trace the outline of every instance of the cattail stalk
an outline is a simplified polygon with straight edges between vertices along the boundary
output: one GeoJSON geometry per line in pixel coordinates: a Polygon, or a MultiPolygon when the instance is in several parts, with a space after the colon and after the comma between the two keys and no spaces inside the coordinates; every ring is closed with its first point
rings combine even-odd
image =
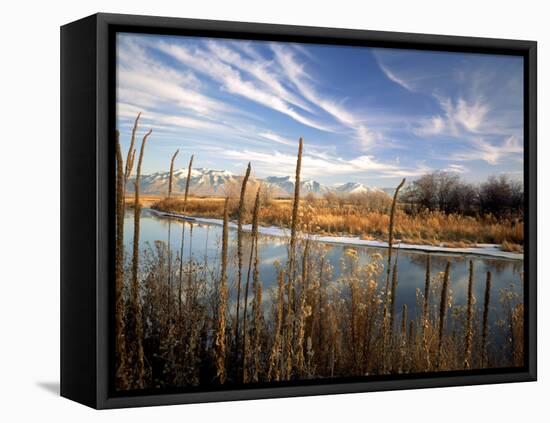
{"type": "Polygon", "coordinates": [[[402,373],[404,370],[404,365],[406,356],[407,336],[407,316],[408,312],[407,308],[407,304],[403,304],[402,308],[401,331],[400,336],[401,334],[400,351],[400,360],[398,373],[402,373]]]}
{"type": "Polygon", "coordinates": [[[303,147],[303,139],[300,137],[297,158],[295,177],[293,207],[292,211],[291,230],[287,275],[288,280],[287,287],[287,303],[285,319],[284,354],[284,362],[283,367],[285,379],[290,379],[290,375],[292,366],[292,355],[293,325],[294,315],[293,311],[294,297],[294,280],[296,276],[295,266],[298,223],[298,216],[300,201],[301,167],[303,147]]]}
{"type": "Polygon", "coordinates": [[[390,289],[391,263],[393,244],[393,235],[396,205],[399,191],[405,183],[405,177],[395,190],[390,211],[390,219],[388,235],[388,253],[386,269],[385,297],[384,301],[383,322],[383,332],[382,336],[383,346],[383,372],[386,373],[387,371],[389,355],[387,353],[389,341],[391,340],[391,328],[388,314],[390,305],[391,295],[390,289]]]}
{"type": "Polygon", "coordinates": [[[469,270],[468,293],[467,307],[466,332],[465,340],[464,369],[471,369],[471,356],[472,352],[473,330],[472,326],[473,312],[473,291],[474,273],[473,262],[471,259],[469,262],[469,270]]]}
{"type": "MultiPolygon", "coordinates": [[[[393,236],[395,217],[396,205],[399,192],[405,182],[405,177],[397,187],[394,193],[390,214],[390,219],[388,237],[388,253],[386,273],[386,297],[388,300],[388,293],[390,285],[391,263],[393,243],[393,236]]],[[[386,303],[387,306],[387,300],[386,303]]]]}
{"type": "Polygon", "coordinates": [[[168,198],[170,198],[172,193],[173,187],[173,176],[174,162],[179,152],[179,149],[177,149],[175,153],[173,155],[171,159],[170,166],[169,179],[168,194],[168,198]]]}
{"type": "Polygon", "coordinates": [[[281,346],[282,340],[283,311],[284,303],[284,285],[285,275],[283,270],[278,269],[277,276],[277,298],[275,331],[274,332],[274,339],[269,359],[268,376],[268,380],[273,381],[280,381],[281,377],[280,366],[281,368],[282,356],[281,346]]]}
{"type": "Polygon", "coordinates": [[[247,348],[248,337],[247,330],[247,318],[248,298],[250,278],[250,274],[252,266],[252,261],[254,254],[254,252],[257,247],[258,223],[258,216],[260,205],[260,199],[261,185],[257,191],[253,211],[251,234],[251,243],[249,260],[248,265],[248,269],[245,287],[244,296],[243,323],[243,347],[242,345],[243,353],[242,363],[243,371],[243,382],[246,383],[248,378],[247,365],[247,358],[248,353],[247,348]]]}
{"type": "Polygon", "coordinates": [[[226,314],[228,293],[227,284],[227,267],[228,245],[228,200],[226,197],[224,205],[224,212],[222,238],[221,271],[219,291],[219,301],[217,313],[217,327],[215,341],[215,352],[216,374],[219,383],[224,384],[226,377],[225,361],[226,357],[226,337],[225,333],[226,327],[226,314]]]}
{"type": "Polygon", "coordinates": [[[410,371],[414,362],[414,356],[415,356],[417,352],[416,347],[416,342],[415,323],[413,319],[412,318],[409,322],[408,337],[408,342],[409,356],[410,354],[409,361],[409,371],[410,371]]]}
{"type": "Polygon", "coordinates": [[[261,366],[261,329],[263,313],[262,310],[262,286],[259,277],[259,246],[257,238],[258,234],[256,230],[255,239],[256,239],[255,246],[255,253],[253,275],[253,295],[254,293],[252,315],[253,313],[253,328],[252,357],[253,372],[252,373],[252,382],[258,382],[260,374],[261,366]]]}
{"type": "Polygon", "coordinates": [[[428,254],[426,257],[425,283],[424,291],[423,312],[423,318],[426,323],[428,319],[429,307],[430,286],[431,278],[430,272],[431,270],[431,256],[428,254]]]}
{"type": "Polygon", "coordinates": [[[429,371],[431,367],[430,353],[430,349],[428,336],[429,324],[429,305],[430,289],[431,277],[430,273],[431,267],[431,257],[428,253],[426,260],[425,282],[424,295],[423,311],[422,332],[422,339],[425,359],[426,371],[429,371]]]}
{"type": "Polygon", "coordinates": [[[139,183],[140,185],[141,169],[145,146],[149,136],[153,132],[150,129],[143,138],[141,145],[140,153],[137,166],[135,184],[134,213],[134,229],[133,248],[132,271],[132,282],[131,291],[133,318],[135,320],[134,327],[134,337],[136,357],[134,388],[143,388],[145,371],[142,339],[143,337],[141,309],[141,302],[139,296],[139,284],[138,280],[139,260],[139,248],[140,226],[141,208],[139,196],[140,192],[139,183]]]}
{"type": "Polygon", "coordinates": [[[191,177],[193,161],[194,159],[194,155],[191,155],[191,157],[188,166],[188,171],[186,181],[185,191],[184,198],[184,205],[183,212],[185,215],[187,205],[189,190],[191,177]]]}
{"type": "MultiPolygon", "coordinates": [[[[178,293],[179,301],[179,306],[180,320],[181,318],[182,295],[183,273],[183,257],[184,251],[185,229],[185,220],[182,224],[182,230],[180,252],[180,258],[179,281],[179,295],[178,293]]],[[[185,214],[187,205],[188,195],[191,176],[192,166],[194,156],[192,155],[189,162],[186,182],[184,199],[183,214],[185,214]]]]}
{"type": "Polygon", "coordinates": [[[308,270],[309,248],[309,237],[305,242],[302,260],[302,270],[301,283],[302,285],[300,293],[300,301],[298,311],[298,325],[296,333],[296,346],[295,351],[296,359],[295,358],[296,368],[301,376],[303,376],[305,361],[304,350],[306,310],[306,305],[308,289],[308,281],[309,277],[308,270]]]}
{"type": "Polygon", "coordinates": [[[486,277],[486,281],[484,301],[484,306],[482,322],[481,356],[481,367],[487,366],[487,349],[488,327],[488,320],[490,300],[490,295],[492,280],[492,275],[490,271],[488,271],[486,277]]]}
{"type": "Polygon", "coordinates": [[[397,289],[398,283],[398,276],[397,257],[394,262],[392,276],[392,280],[390,298],[390,313],[389,334],[391,340],[393,335],[395,316],[396,300],[397,289]]]}
{"type": "Polygon", "coordinates": [[[445,324],[446,313],[448,305],[448,290],[449,284],[450,264],[449,260],[446,265],[444,275],[441,293],[439,320],[438,345],[438,352],[437,367],[440,368],[442,363],[441,355],[442,353],[443,339],[445,324]]]}
{"type": "Polygon", "coordinates": [[[125,169],[124,174],[124,185],[122,193],[124,194],[122,196],[125,200],[126,190],[126,186],[127,182],[130,177],[133,167],[135,158],[136,150],[134,147],[135,143],[136,135],[141,114],[141,111],[135,119],[134,124],[132,129],[130,145],[128,150],[125,169]]]}
{"type": "MultiPolygon", "coordinates": [[[[168,264],[168,279],[169,291],[170,295],[168,303],[168,310],[170,313],[171,307],[172,285],[172,264],[171,241],[171,219],[169,219],[168,224],[168,240],[167,244],[168,264]]],[[[179,152],[178,148],[173,155],[170,162],[169,180],[168,193],[167,197],[170,198],[172,193],[173,181],[173,176],[174,162],[179,152]]]]}
{"type": "Polygon", "coordinates": [[[128,383],[126,373],[126,350],[124,332],[124,301],[123,297],[124,275],[124,243],[123,239],[124,235],[124,199],[123,195],[125,181],[119,137],[119,132],[117,129],[116,134],[116,161],[117,165],[116,180],[116,252],[115,265],[116,269],[115,274],[115,322],[116,344],[116,383],[117,389],[123,390],[128,389],[128,383]]]}
{"type": "Polygon", "coordinates": [[[249,162],[248,164],[246,172],[242,182],[238,208],[237,225],[237,257],[238,261],[237,278],[237,291],[236,314],[235,341],[235,357],[238,361],[239,351],[239,342],[240,334],[239,330],[240,316],[241,288],[243,258],[242,245],[242,227],[245,210],[245,202],[246,188],[251,170],[251,166],[249,162]]]}

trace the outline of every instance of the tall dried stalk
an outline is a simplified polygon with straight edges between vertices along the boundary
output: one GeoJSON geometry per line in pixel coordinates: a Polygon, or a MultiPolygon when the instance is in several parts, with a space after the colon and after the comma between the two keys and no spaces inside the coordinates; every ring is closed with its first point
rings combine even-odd
{"type": "Polygon", "coordinates": [[[514,307],[512,312],[511,319],[511,333],[513,342],[512,353],[512,362],[514,366],[519,367],[524,365],[524,304],[519,304],[514,307]]]}
{"type": "Polygon", "coordinates": [[[274,339],[269,359],[268,372],[268,380],[273,381],[281,381],[281,373],[282,353],[281,349],[282,339],[283,314],[284,302],[284,287],[285,273],[282,269],[278,269],[277,276],[277,300],[275,321],[276,319],[274,334],[274,339]]]}
{"type": "Polygon", "coordinates": [[[482,322],[482,328],[481,351],[481,367],[486,366],[487,362],[487,349],[488,327],[488,320],[490,301],[490,295],[492,280],[492,275],[490,271],[488,271],[486,277],[486,281],[484,301],[484,306],[482,322]]]}
{"type": "Polygon", "coordinates": [[[408,370],[411,371],[415,362],[415,358],[417,352],[416,347],[416,342],[415,323],[413,319],[409,320],[408,341],[408,346],[409,356],[408,360],[409,364],[408,370]]]}
{"type": "Polygon", "coordinates": [[[140,185],[141,169],[145,145],[153,130],[149,130],[142,139],[140,153],[137,166],[135,184],[134,211],[134,229],[133,248],[132,271],[131,299],[134,324],[134,329],[133,340],[135,343],[135,349],[136,359],[134,363],[135,378],[134,381],[134,388],[143,388],[144,384],[145,367],[144,367],[142,317],[141,314],[141,302],[139,296],[139,283],[138,279],[139,261],[139,246],[140,228],[141,206],[139,197],[140,193],[139,183],[140,185]]]}
{"type": "Polygon", "coordinates": [[[116,253],[115,265],[116,267],[115,276],[115,323],[116,345],[116,385],[117,389],[128,389],[128,384],[126,372],[126,350],[124,332],[124,301],[123,297],[124,275],[124,243],[123,239],[124,235],[124,199],[123,195],[125,181],[119,137],[119,132],[117,129],[116,134],[116,161],[117,165],[116,180],[116,253]]]}
{"type": "MultiPolygon", "coordinates": [[[[182,295],[183,273],[183,257],[184,251],[185,229],[185,220],[182,224],[182,230],[180,252],[180,257],[179,280],[178,298],[179,302],[179,312],[181,317],[182,295]]],[[[192,166],[194,156],[192,154],[189,162],[187,176],[185,190],[183,210],[184,215],[186,211],[189,189],[191,176],[192,166]]]]}
{"type": "Polygon", "coordinates": [[[383,323],[383,332],[382,336],[383,340],[383,357],[384,355],[383,373],[387,372],[389,354],[387,354],[389,340],[391,340],[391,329],[389,319],[389,310],[391,298],[390,285],[392,251],[393,245],[393,235],[396,205],[399,191],[405,183],[405,177],[395,190],[390,211],[390,219],[388,235],[388,255],[386,269],[385,297],[384,301],[383,323]]]}
{"type": "Polygon", "coordinates": [[[129,149],[127,155],[125,171],[124,175],[124,179],[123,198],[125,198],[126,188],[126,184],[131,174],[133,167],[136,151],[136,149],[134,148],[137,130],[141,113],[140,111],[137,116],[134,122],[131,135],[131,139],[129,149]]]}
{"type": "Polygon", "coordinates": [[[296,337],[295,357],[296,368],[299,375],[303,377],[305,361],[304,351],[305,331],[305,322],[307,315],[306,303],[307,299],[309,275],[308,272],[309,246],[310,239],[308,237],[305,242],[302,260],[301,290],[300,291],[300,301],[298,309],[296,337]]]}
{"type": "Polygon", "coordinates": [[[219,300],[217,314],[217,327],[215,341],[215,350],[216,376],[220,384],[225,383],[226,375],[225,363],[226,355],[226,337],[225,333],[226,327],[226,314],[228,293],[227,284],[227,267],[228,245],[228,200],[226,197],[224,205],[224,211],[222,239],[221,270],[219,292],[219,300]]]}
{"type": "Polygon", "coordinates": [[[442,361],[442,354],[443,338],[445,326],[445,321],[448,304],[448,288],[449,284],[450,264],[449,260],[446,265],[444,275],[441,293],[439,319],[438,344],[437,367],[440,368],[442,361]]]}
{"type": "Polygon", "coordinates": [[[423,311],[423,318],[426,323],[428,319],[429,306],[430,284],[431,274],[430,276],[431,266],[431,258],[430,254],[427,254],[426,259],[425,282],[424,292],[423,311]]]}
{"type": "Polygon", "coordinates": [[[400,347],[400,359],[398,372],[401,373],[404,371],[404,365],[406,357],[407,335],[407,316],[408,312],[407,308],[407,304],[403,304],[402,309],[401,329],[400,334],[401,338],[400,347]]]}
{"type": "Polygon", "coordinates": [[[168,198],[170,198],[172,193],[173,185],[173,176],[174,162],[179,152],[179,149],[177,149],[175,153],[173,155],[171,159],[170,166],[169,180],[168,193],[168,198]]]}
{"type": "Polygon", "coordinates": [[[431,277],[430,273],[431,269],[431,256],[428,254],[426,258],[425,284],[424,293],[422,331],[422,339],[425,359],[426,361],[426,370],[429,371],[431,367],[430,352],[428,335],[429,325],[429,303],[430,289],[431,277]]]}
{"type": "Polygon", "coordinates": [[[285,333],[284,337],[283,362],[284,379],[290,379],[292,364],[292,349],[294,317],[294,282],[296,275],[296,266],[295,262],[297,238],[299,204],[300,204],[301,165],[303,148],[303,139],[300,137],[297,158],[294,186],[294,194],[291,225],[291,232],[288,256],[288,261],[287,276],[288,280],[287,287],[287,303],[284,329],[285,333]]]}
{"type": "MultiPolygon", "coordinates": [[[[390,218],[388,236],[388,253],[386,275],[386,297],[388,297],[388,291],[390,286],[391,260],[392,256],[393,240],[393,235],[395,220],[396,202],[397,204],[398,193],[405,183],[405,177],[397,187],[394,193],[390,214],[390,218]]],[[[387,300],[386,303],[387,306],[387,300]]]]}
{"type": "Polygon", "coordinates": [[[260,184],[257,191],[254,204],[253,213],[251,233],[251,243],[249,260],[248,265],[248,269],[245,287],[244,298],[243,321],[243,347],[242,345],[243,353],[242,363],[243,371],[243,382],[247,382],[248,378],[247,367],[248,352],[249,353],[247,344],[248,340],[247,327],[247,318],[248,298],[250,278],[250,274],[252,266],[252,261],[255,249],[257,249],[258,227],[258,217],[260,205],[260,200],[261,186],[260,184]]]}
{"type": "Polygon", "coordinates": [[[472,351],[473,331],[472,325],[473,313],[473,291],[474,273],[473,262],[471,259],[469,262],[469,273],[468,292],[467,309],[466,330],[465,343],[464,366],[465,369],[471,369],[471,357],[472,351]]]}
{"type": "Polygon", "coordinates": [[[193,156],[192,154],[188,165],[188,171],[186,181],[185,191],[184,198],[184,210],[183,212],[185,215],[187,203],[189,191],[190,181],[191,180],[192,166],[194,158],[194,154],[193,156]]]}
{"type": "Polygon", "coordinates": [[[259,245],[257,239],[258,234],[256,229],[255,237],[256,241],[253,275],[253,306],[252,310],[253,320],[253,330],[252,353],[252,364],[253,368],[252,375],[252,382],[258,382],[259,380],[261,368],[261,347],[262,325],[263,318],[262,303],[262,286],[259,277],[259,245]]]}
{"type": "Polygon", "coordinates": [[[238,361],[239,350],[240,342],[239,344],[240,332],[239,333],[240,315],[241,290],[242,268],[243,263],[242,250],[242,227],[245,210],[245,202],[246,188],[251,170],[251,165],[248,163],[247,169],[241,185],[240,199],[239,200],[237,222],[237,257],[238,261],[237,278],[237,291],[236,314],[235,339],[235,357],[238,361]]]}
{"type": "MultiPolygon", "coordinates": [[[[171,241],[171,219],[169,219],[168,224],[168,239],[167,243],[168,265],[168,281],[170,296],[172,292],[172,264],[171,241]]],[[[179,151],[179,148],[173,155],[170,162],[169,180],[168,193],[168,198],[170,198],[172,193],[173,181],[173,174],[174,162],[179,151]]],[[[168,311],[171,312],[171,300],[169,300],[168,305],[168,311]]]]}
{"type": "Polygon", "coordinates": [[[392,275],[392,279],[390,299],[390,321],[389,326],[390,340],[393,339],[393,334],[395,317],[396,299],[397,290],[398,282],[398,274],[397,257],[394,262],[392,275]]]}

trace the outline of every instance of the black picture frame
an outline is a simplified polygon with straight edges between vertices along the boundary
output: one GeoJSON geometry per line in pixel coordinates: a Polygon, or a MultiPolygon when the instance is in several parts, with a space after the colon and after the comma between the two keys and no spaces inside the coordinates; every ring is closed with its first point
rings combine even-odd
{"type": "Polygon", "coordinates": [[[63,26],[61,34],[61,395],[96,409],[314,395],[532,381],[537,378],[537,201],[536,197],[537,155],[537,44],[533,41],[525,41],[327,28],[126,15],[99,13],[63,26]],[[112,275],[113,239],[113,146],[115,117],[114,96],[115,75],[114,36],[118,31],[163,34],[174,34],[247,39],[371,46],[440,51],[471,52],[518,55],[524,57],[524,169],[525,199],[527,210],[525,217],[525,272],[524,301],[527,306],[525,330],[525,367],[518,369],[502,369],[418,375],[409,375],[350,380],[332,380],[321,383],[286,384],[236,389],[185,392],[125,394],[113,393],[110,383],[112,373],[111,340],[112,275]]]}

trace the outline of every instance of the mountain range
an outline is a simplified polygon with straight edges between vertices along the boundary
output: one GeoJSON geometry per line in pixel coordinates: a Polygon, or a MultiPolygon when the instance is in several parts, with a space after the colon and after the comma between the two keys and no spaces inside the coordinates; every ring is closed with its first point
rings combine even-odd
{"type": "MultiPolygon", "coordinates": [[[[205,168],[194,168],[191,172],[190,193],[199,196],[223,196],[238,193],[243,177],[224,170],[217,170],[205,168]]],[[[304,196],[310,193],[320,196],[331,192],[337,194],[358,194],[372,192],[384,192],[383,190],[356,182],[350,182],[333,186],[325,185],[314,180],[302,180],[300,184],[301,192],[304,196]]],[[[155,195],[167,194],[169,179],[169,172],[156,172],[149,175],[143,175],[140,179],[140,192],[144,194],[155,195]]],[[[260,180],[271,192],[274,197],[291,197],[294,192],[295,178],[288,176],[270,176],[260,180]]],[[[173,193],[178,194],[184,194],[187,176],[187,169],[178,169],[173,172],[173,193]]],[[[133,192],[134,179],[129,179],[127,188],[127,192],[133,192]]]]}

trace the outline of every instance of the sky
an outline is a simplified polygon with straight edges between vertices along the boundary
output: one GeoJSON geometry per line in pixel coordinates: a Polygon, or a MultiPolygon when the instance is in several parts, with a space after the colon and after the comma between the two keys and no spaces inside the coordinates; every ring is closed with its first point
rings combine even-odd
{"type": "Polygon", "coordinates": [[[491,175],[507,174],[521,180],[523,165],[523,61],[522,57],[377,48],[176,36],[118,33],[117,38],[117,122],[124,156],[128,148],[132,126],[138,112],[142,113],[138,134],[138,141],[148,129],[154,130],[145,148],[142,175],[168,170],[172,153],[180,149],[174,168],[186,168],[191,153],[195,155],[194,166],[229,171],[242,176],[249,161],[255,177],[294,175],[299,137],[304,139],[302,178],[333,185],[352,181],[380,187],[393,187],[404,177],[409,181],[435,170],[454,172],[470,182],[479,182],[491,175]]]}

